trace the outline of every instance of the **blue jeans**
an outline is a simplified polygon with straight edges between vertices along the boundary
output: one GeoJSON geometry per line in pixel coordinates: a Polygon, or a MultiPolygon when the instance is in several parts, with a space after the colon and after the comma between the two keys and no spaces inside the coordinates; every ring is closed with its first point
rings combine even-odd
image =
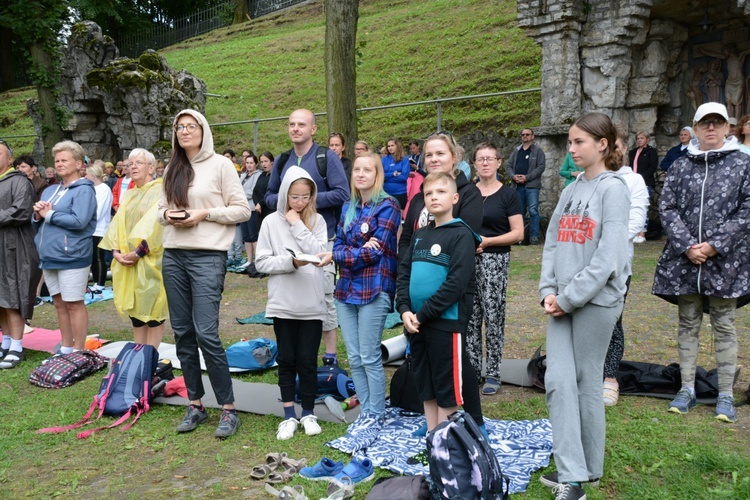
{"type": "Polygon", "coordinates": [[[391,299],[387,293],[379,293],[370,304],[360,305],[353,305],[336,301],[339,322],[346,347],[352,377],[361,406],[361,412],[382,417],[385,412],[386,379],[382,361],[381,346],[382,334],[386,317],[391,309],[391,299]]]}
{"type": "Polygon", "coordinates": [[[526,210],[528,210],[531,226],[530,236],[539,238],[540,228],[540,218],[538,210],[540,188],[528,188],[521,186],[516,186],[516,190],[518,195],[521,206],[522,214],[525,218],[526,210]]]}

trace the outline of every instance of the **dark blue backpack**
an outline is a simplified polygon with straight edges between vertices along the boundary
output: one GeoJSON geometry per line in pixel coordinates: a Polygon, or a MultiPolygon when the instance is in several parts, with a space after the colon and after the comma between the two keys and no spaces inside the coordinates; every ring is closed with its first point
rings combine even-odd
{"type": "Polygon", "coordinates": [[[103,429],[116,427],[124,423],[133,416],[132,421],[122,427],[123,431],[129,429],[139,418],[141,414],[149,411],[152,398],[152,382],[158,363],[158,351],[152,346],[130,342],[123,347],[117,358],[111,361],[109,372],[103,379],[100,385],[99,393],[95,396],[86,415],[77,423],[64,427],[54,427],[42,429],[36,432],[43,433],[59,433],[86,425],[99,419],[104,415],[120,417],[117,421],[110,425],[78,433],[78,438],[83,439],[103,429]],[[90,418],[98,407],[99,411],[97,418],[90,418]]]}

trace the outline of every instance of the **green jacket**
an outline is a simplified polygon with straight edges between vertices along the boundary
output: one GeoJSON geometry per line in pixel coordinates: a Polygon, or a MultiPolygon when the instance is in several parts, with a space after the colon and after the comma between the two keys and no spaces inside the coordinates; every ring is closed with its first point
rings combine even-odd
{"type": "Polygon", "coordinates": [[[564,178],[565,182],[564,186],[566,187],[573,182],[577,177],[571,174],[576,171],[583,172],[582,168],[577,167],[573,161],[570,153],[568,152],[560,169],[560,176],[564,178]]]}

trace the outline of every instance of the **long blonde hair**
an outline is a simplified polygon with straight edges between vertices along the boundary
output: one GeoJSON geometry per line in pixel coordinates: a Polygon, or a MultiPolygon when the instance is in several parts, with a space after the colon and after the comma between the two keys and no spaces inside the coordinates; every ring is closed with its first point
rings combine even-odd
{"type": "MultiPolygon", "coordinates": [[[[384,179],[384,172],[381,159],[376,153],[368,151],[362,154],[353,161],[352,172],[356,163],[366,159],[373,162],[375,169],[375,181],[372,190],[370,200],[373,207],[389,196],[383,189],[384,179]]],[[[353,175],[350,185],[351,196],[349,206],[345,215],[344,222],[344,230],[347,231],[356,216],[356,208],[362,201],[362,196],[360,191],[357,187],[353,175]]]]}

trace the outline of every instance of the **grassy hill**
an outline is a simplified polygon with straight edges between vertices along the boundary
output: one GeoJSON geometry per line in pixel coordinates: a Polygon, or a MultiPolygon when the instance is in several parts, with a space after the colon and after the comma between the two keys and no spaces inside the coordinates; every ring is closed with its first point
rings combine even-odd
{"type": "MultiPolygon", "coordinates": [[[[516,25],[516,3],[512,1],[460,0],[361,0],[359,28],[358,108],[465,95],[499,92],[540,86],[541,50],[516,25]]],[[[297,107],[307,107],[317,112],[325,111],[324,50],[325,18],[322,2],[315,2],[237,26],[215,31],[161,51],[172,67],[186,69],[205,81],[209,92],[225,97],[208,99],[206,113],[211,123],[284,116],[297,107]]],[[[500,97],[443,104],[443,129],[460,135],[478,130],[516,130],[521,126],[538,123],[540,94],[535,92],[511,97],[500,97]]],[[[360,113],[359,136],[374,145],[381,145],[387,137],[396,136],[406,140],[427,135],[437,127],[435,105],[426,105],[360,113]]],[[[0,136],[33,132],[25,107],[25,99],[34,95],[33,90],[0,93],[0,136]]],[[[253,125],[215,127],[216,149],[231,147],[238,149],[252,145],[253,125]]],[[[276,152],[288,147],[285,122],[260,123],[258,149],[276,152]]],[[[17,151],[30,151],[33,139],[12,139],[17,151]]],[[[329,131],[324,118],[319,121],[319,136],[322,141],[329,131]]]]}

